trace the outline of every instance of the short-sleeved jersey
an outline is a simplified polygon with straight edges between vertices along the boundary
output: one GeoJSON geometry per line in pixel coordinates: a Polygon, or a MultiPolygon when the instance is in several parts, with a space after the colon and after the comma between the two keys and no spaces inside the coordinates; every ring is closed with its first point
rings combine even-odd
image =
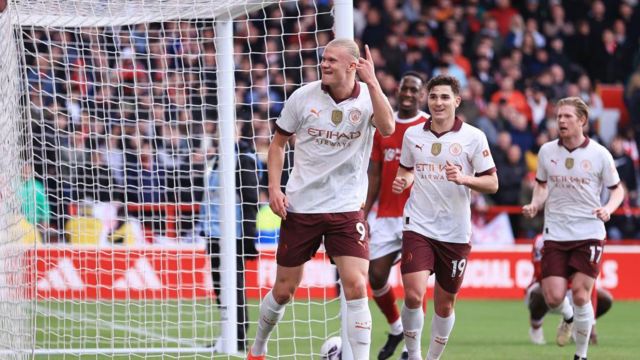
{"type": "Polygon", "coordinates": [[[543,144],[539,152],[536,179],[542,183],[547,183],[548,197],[545,204],[543,236],[545,240],[565,241],[586,240],[590,239],[603,240],[606,235],[604,223],[593,214],[593,210],[601,206],[600,196],[603,186],[614,188],[619,184],[620,180],[612,156],[603,146],[586,138],[583,144],[570,152],[559,139],[543,144]]]}
{"type": "Polygon", "coordinates": [[[398,194],[394,194],[391,189],[399,166],[402,143],[405,132],[409,127],[419,124],[423,124],[430,116],[420,110],[417,115],[411,118],[405,119],[399,119],[397,113],[394,114],[396,124],[395,131],[391,136],[383,137],[377,131],[374,137],[373,148],[371,156],[371,161],[381,163],[380,186],[378,201],[377,217],[402,217],[404,206],[409,196],[409,191],[398,194]]]}
{"type": "Polygon", "coordinates": [[[324,213],[356,211],[361,209],[366,198],[367,186],[367,171],[375,129],[372,124],[373,108],[368,89],[364,83],[357,82],[351,97],[339,103],[335,102],[318,80],[296,90],[286,102],[280,117],[275,124],[278,131],[286,135],[296,135],[294,165],[286,187],[286,192],[289,202],[288,211],[295,213],[324,213]]]}
{"type": "Polygon", "coordinates": [[[403,142],[400,165],[414,171],[414,183],[404,210],[404,230],[413,231],[435,240],[454,243],[470,243],[471,228],[470,189],[447,180],[445,166],[447,161],[457,165],[463,175],[478,176],[494,173],[496,169],[485,135],[478,129],[456,118],[453,130],[439,134],[431,131],[431,121],[427,120],[424,125],[416,125],[406,131],[403,142]]]}

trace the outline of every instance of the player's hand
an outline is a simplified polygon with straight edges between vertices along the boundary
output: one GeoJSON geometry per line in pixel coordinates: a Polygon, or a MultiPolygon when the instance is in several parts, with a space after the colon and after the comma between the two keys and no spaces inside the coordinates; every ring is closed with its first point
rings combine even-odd
{"type": "Polygon", "coordinates": [[[596,215],[597,218],[604,222],[606,222],[610,220],[611,215],[609,212],[609,211],[602,207],[600,207],[593,210],[593,214],[596,215]]]}
{"type": "Polygon", "coordinates": [[[458,166],[451,163],[452,162],[446,161],[445,169],[447,180],[453,182],[458,185],[465,185],[465,181],[464,183],[466,177],[462,174],[458,166]]]}
{"type": "Polygon", "coordinates": [[[289,204],[288,199],[284,193],[280,189],[276,189],[278,190],[269,191],[269,204],[272,211],[277,215],[284,220],[286,220],[287,210],[289,204]]]}
{"type": "Polygon", "coordinates": [[[373,84],[377,83],[377,79],[375,75],[375,70],[372,57],[369,49],[368,45],[365,45],[365,58],[360,57],[356,66],[356,70],[360,80],[367,84],[373,84]]]}
{"type": "Polygon", "coordinates": [[[405,189],[407,185],[407,181],[405,178],[401,177],[396,177],[393,182],[392,185],[392,192],[396,194],[398,194],[402,193],[405,189]]]}
{"type": "Polygon", "coordinates": [[[522,208],[522,212],[525,217],[531,218],[535,217],[538,211],[539,211],[538,207],[532,204],[527,204],[529,205],[524,205],[522,208]]]}

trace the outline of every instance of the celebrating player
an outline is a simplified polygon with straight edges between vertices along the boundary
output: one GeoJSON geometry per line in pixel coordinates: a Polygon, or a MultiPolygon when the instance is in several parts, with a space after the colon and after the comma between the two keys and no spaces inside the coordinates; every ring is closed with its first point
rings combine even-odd
{"type": "Polygon", "coordinates": [[[392,186],[393,191],[399,194],[413,184],[404,212],[401,269],[405,292],[405,302],[401,314],[404,336],[410,359],[421,359],[421,336],[424,320],[424,314],[421,306],[430,274],[435,273],[436,281],[434,292],[434,313],[431,330],[431,337],[427,359],[439,359],[446,345],[455,321],[454,306],[456,295],[461,285],[470,248],[471,219],[470,208],[470,189],[482,193],[495,193],[499,186],[494,162],[491,155],[486,137],[481,131],[463,122],[454,114],[461,101],[459,81],[449,76],[437,76],[427,83],[428,102],[431,118],[422,125],[413,126],[406,131],[403,141],[399,169],[392,186]]]}
{"type": "Polygon", "coordinates": [[[366,197],[367,169],[375,128],[384,136],[392,134],[395,127],[392,109],[376,78],[370,51],[365,46],[366,58],[361,58],[357,44],[351,40],[339,39],[330,42],[324,50],[321,65],[322,79],[304,86],[294,92],[287,101],[280,117],[276,123],[276,131],[268,153],[270,208],[283,219],[277,251],[277,273],[273,289],[265,296],[261,304],[256,338],[247,359],[264,359],[270,334],[284,313],[285,306],[291,299],[302,278],[304,264],[313,256],[323,240],[326,251],[336,264],[342,283],[347,303],[347,333],[353,356],[358,360],[368,360],[372,325],[366,290],[366,280],[369,262],[369,252],[367,228],[362,207],[366,197]],[[281,190],[280,185],[285,146],[290,136],[296,134],[296,140],[293,170],[286,187],[286,196],[281,190]],[[356,72],[362,82],[356,81],[356,72]]]}
{"type": "Polygon", "coordinates": [[[598,273],[606,234],[604,224],[621,203],[625,194],[611,154],[605,148],[586,137],[583,131],[589,117],[589,108],[579,97],[568,97],[560,100],[557,105],[557,118],[560,139],[545,143],[540,149],[535,186],[531,203],[523,207],[523,215],[533,218],[544,205],[544,249],[541,260],[542,276],[542,291],[547,305],[553,310],[559,311],[568,304],[564,297],[570,279],[574,314],[572,324],[562,325],[565,336],[570,336],[572,328],[576,344],[575,360],[586,359],[590,334],[594,318],[594,312],[590,300],[593,286],[598,273]],[[602,207],[600,197],[604,185],[611,190],[608,202],[602,207]]]}

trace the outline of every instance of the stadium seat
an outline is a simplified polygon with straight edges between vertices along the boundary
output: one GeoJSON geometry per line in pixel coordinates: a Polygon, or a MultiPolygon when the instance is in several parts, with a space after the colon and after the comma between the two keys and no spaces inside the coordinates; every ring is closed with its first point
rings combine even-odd
{"type": "Polygon", "coordinates": [[[26,245],[32,245],[35,243],[42,243],[42,238],[36,226],[28,222],[25,218],[21,217],[20,220],[8,231],[16,231],[23,235],[21,237],[21,242],[26,245]]]}
{"type": "Polygon", "coordinates": [[[72,218],[67,221],[65,228],[67,232],[69,243],[73,245],[98,245],[100,233],[102,229],[102,225],[99,219],[87,217],[78,217],[76,218],[72,218]]]}

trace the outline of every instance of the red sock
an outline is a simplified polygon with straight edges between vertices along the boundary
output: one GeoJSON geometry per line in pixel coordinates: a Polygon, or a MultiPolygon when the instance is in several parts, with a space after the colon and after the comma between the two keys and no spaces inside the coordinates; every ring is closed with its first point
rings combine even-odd
{"type": "Polygon", "coordinates": [[[390,286],[387,284],[382,289],[373,291],[373,296],[374,300],[386,318],[389,324],[392,324],[397,321],[400,317],[399,311],[396,302],[396,298],[394,293],[390,286]]]}
{"type": "Polygon", "coordinates": [[[422,305],[423,309],[423,313],[426,314],[427,312],[428,299],[426,295],[426,292],[423,298],[423,302],[422,305]]]}

